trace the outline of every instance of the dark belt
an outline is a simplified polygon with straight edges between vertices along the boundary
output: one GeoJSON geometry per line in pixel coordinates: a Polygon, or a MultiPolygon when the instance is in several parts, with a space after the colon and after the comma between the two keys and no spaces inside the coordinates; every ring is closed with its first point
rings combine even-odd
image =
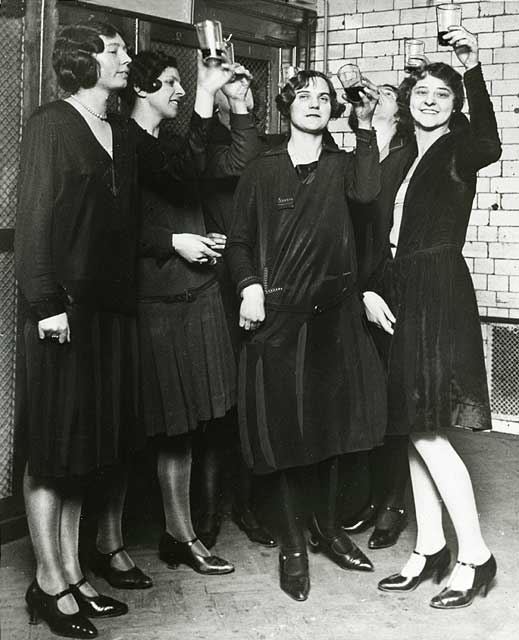
{"type": "Polygon", "coordinates": [[[139,303],[143,303],[145,304],[161,302],[166,303],[193,302],[198,296],[202,292],[217,282],[216,276],[199,287],[185,290],[183,292],[176,294],[161,296],[152,296],[139,298],[139,303]]]}
{"type": "Polygon", "coordinates": [[[321,314],[337,306],[344,300],[357,293],[357,287],[350,288],[346,287],[337,294],[317,304],[284,304],[267,301],[265,303],[266,308],[278,311],[283,311],[293,313],[297,313],[317,315],[321,314]]]}

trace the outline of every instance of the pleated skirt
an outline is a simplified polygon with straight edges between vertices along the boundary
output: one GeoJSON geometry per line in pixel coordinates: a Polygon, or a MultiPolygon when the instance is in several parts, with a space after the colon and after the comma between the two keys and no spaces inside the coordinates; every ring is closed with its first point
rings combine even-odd
{"type": "Polygon", "coordinates": [[[125,461],[134,452],[146,444],[139,417],[138,345],[135,316],[95,310],[78,306],[69,306],[67,310],[72,342],[63,344],[52,341],[39,339],[36,320],[26,320],[20,346],[23,363],[17,383],[19,413],[16,427],[23,430],[22,437],[18,439],[27,454],[28,470],[31,475],[56,478],[83,476],[93,471],[125,461]]]}
{"type": "Polygon", "coordinates": [[[142,393],[144,424],[148,436],[165,435],[169,436],[180,435],[195,430],[199,423],[223,416],[236,403],[236,366],[219,289],[218,282],[203,291],[191,302],[156,302],[139,304],[138,320],[141,355],[142,393]]]}
{"type": "Polygon", "coordinates": [[[479,315],[471,277],[459,248],[439,247],[395,259],[386,269],[384,281],[385,296],[396,318],[388,359],[388,434],[403,435],[413,432],[438,432],[456,425],[476,430],[491,429],[491,416],[479,315]]]}
{"type": "Polygon", "coordinates": [[[358,297],[354,295],[337,306],[319,315],[290,313],[285,311],[268,311],[265,323],[242,348],[239,375],[239,417],[241,442],[244,459],[255,473],[262,474],[288,468],[314,464],[333,456],[355,451],[368,450],[382,443],[386,426],[386,387],[383,367],[365,324],[358,297]]]}

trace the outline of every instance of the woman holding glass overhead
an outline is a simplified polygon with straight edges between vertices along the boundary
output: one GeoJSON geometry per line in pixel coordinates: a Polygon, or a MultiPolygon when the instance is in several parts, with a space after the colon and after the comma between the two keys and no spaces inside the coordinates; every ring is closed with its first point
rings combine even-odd
{"type": "Polygon", "coordinates": [[[375,199],[379,189],[378,147],[370,124],[377,94],[369,87],[356,110],[359,123],[356,154],[347,154],[322,138],[330,118],[339,117],[344,110],[329,79],[322,72],[300,70],[283,88],[276,101],[280,111],[290,122],[290,138],[280,146],[266,152],[250,164],[241,178],[235,198],[235,212],[227,254],[232,274],[241,296],[240,325],[252,334],[241,350],[239,401],[241,441],[245,460],[256,474],[275,474],[277,518],[280,546],[280,587],[298,602],[307,599],[310,586],[303,516],[313,477],[317,480],[319,494],[311,515],[311,548],[324,551],[340,568],[370,571],[373,565],[338,525],[336,514],[339,487],[338,468],[341,454],[371,448],[381,442],[385,427],[385,390],[383,369],[363,322],[361,305],[356,286],[356,259],[347,199],[366,202],[375,199]]]}
{"type": "Polygon", "coordinates": [[[385,259],[380,266],[377,296],[371,297],[366,304],[369,319],[389,328],[392,335],[388,365],[389,415],[388,434],[410,434],[409,459],[417,522],[417,539],[414,553],[401,571],[379,582],[381,591],[410,591],[430,576],[440,581],[450,568],[450,556],[442,524],[442,501],[453,523],[458,543],[458,559],[444,590],[430,601],[432,607],[445,609],[469,606],[480,591],[486,592],[496,573],[496,562],[482,538],[471,480],[465,465],[448,440],[447,429],[454,424],[477,430],[492,428],[479,320],[473,286],[462,252],[476,186],[477,171],[499,159],[501,151],[495,117],[478,60],[477,39],[462,27],[450,27],[445,36],[465,69],[463,77],[446,63],[427,64],[404,84],[401,98],[408,105],[413,138],[389,159],[379,200],[386,203],[393,223],[386,239],[385,259]],[[470,124],[460,112],[464,100],[463,83],[469,104],[470,124]]]}

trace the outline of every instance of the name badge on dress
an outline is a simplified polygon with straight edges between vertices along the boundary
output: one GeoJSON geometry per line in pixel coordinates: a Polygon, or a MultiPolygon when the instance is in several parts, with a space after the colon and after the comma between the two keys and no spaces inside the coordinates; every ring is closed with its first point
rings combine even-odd
{"type": "Polygon", "coordinates": [[[284,197],[278,196],[276,206],[277,210],[292,209],[295,207],[295,201],[293,197],[284,197]]]}

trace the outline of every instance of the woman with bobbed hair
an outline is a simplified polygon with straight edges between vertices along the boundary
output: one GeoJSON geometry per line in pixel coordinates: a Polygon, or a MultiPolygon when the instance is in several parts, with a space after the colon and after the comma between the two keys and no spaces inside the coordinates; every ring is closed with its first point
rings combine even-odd
{"type": "Polygon", "coordinates": [[[465,69],[464,77],[445,63],[429,63],[401,87],[401,100],[407,107],[412,130],[409,141],[389,158],[381,189],[382,216],[393,221],[388,226],[378,278],[373,283],[377,295],[365,301],[368,317],[392,334],[388,362],[388,435],[409,435],[409,460],[417,523],[417,538],[414,552],[401,571],[378,582],[382,591],[410,591],[431,576],[438,582],[449,572],[450,556],[442,523],[442,501],[454,525],[458,546],[458,559],[445,588],[429,602],[434,608],[447,609],[469,606],[478,592],[486,593],[496,573],[496,562],[482,537],[472,484],[467,468],[448,440],[448,429],[455,424],[478,431],[492,428],[478,311],[471,279],[462,252],[476,188],[477,171],[499,159],[501,150],[494,113],[479,64],[476,37],[461,27],[451,27],[446,37],[465,69]],[[463,84],[467,94],[471,122],[460,112],[463,105],[463,84]]]}
{"type": "Polygon", "coordinates": [[[129,588],[150,588],[152,580],[136,567],[122,547],[121,517],[126,489],[125,463],[144,442],[144,433],[139,422],[135,274],[138,225],[137,169],[152,176],[166,174],[175,180],[177,163],[184,164],[186,156],[199,160],[203,171],[207,128],[212,114],[214,94],[230,74],[217,72],[194,106],[203,118],[194,126],[187,151],[169,156],[154,153],[154,144],[133,134],[126,121],[106,112],[109,95],[126,87],[130,60],[124,40],[116,28],[105,23],[89,22],[65,28],[57,38],[52,61],[59,81],[70,97],[41,106],[27,122],[22,143],[15,250],[16,270],[22,298],[28,309],[19,349],[24,361],[24,375],[17,378],[19,406],[26,406],[19,422],[24,435],[27,461],[24,477],[24,495],[30,534],[36,558],[36,577],[25,595],[32,623],[43,617],[55,634],[86,639],[98,633],[88,618],[116,616],[127,612],[126,604],[101,595],[83,578],[78,558],[78,532],[84,488],[96,472],[103,471],[105,507],[99,522],[98,547],[108,560],[112,585],[129,588]]]}
{"type": "Polygon", "coordinates": [[[301,71],[288,81],[275,101],[280,111],[290,122],[290,137],[282,144],[262,154],[246,168],[238,186],[227,256],[241,298],[240,325],[252,334],[241,350],[238,406],[243,457],[256,474],[273,474],[280,548],[280,587],[296,601],[307,600],[310,586],[303,518],[312,480],[316,480],[317,495],[311,514],[311,547],[322,551],[343,569],[372,571],[372,563],[337,524],[339,458],[346,453],[370,448],[381,443],[385,426],[385,390],[382,366],[363,323],[361,303],[356,288],[356,257],[347,199],[364,202],[373,201],[379,190],[378,147],[370,124],[377,96],[370,84],[361,103],[355,106],[359,124],[356,153],[344,153],[322,136],[331,117],[338,117],[344,110],[329,79],[319,71],[301,71]]]}
{"type": "MultiPolygon", "coordinates": [[[[141,225],[138,270],[138,318],[142,379],[143,421],[147,435],[152,438],[157,452],[157,470],[164,511],[165,528],[159,543],[159,556],[172,568],[183,562],[203,575],[223,575],[235,570],[231,563],[211,553],[196,535],[192,524],[190,498],[193,435],[207,422],[206,429],[219,429],[215,419],[224,417],[235,401],[236,391],[234,357],[214,265],[225,245],[226,235],[206,233],[200,194],[203,182],[187,161],[183,167],[184,183],[179,186],[166,179],[160,184],[150,184],[144,175],[140,182],[141,225]]],[[[185,94],[175,59],[160,52],[142,51],[133,60],[126,95],[131,104],[131,127],[137,134],[158,140],[158,153],[165,153],[180,143],[165,131],[159,136],[163,122],[177,117],[185,94]]],[[[256,128],[245,103],[251,77],[245,68],[237,64],[230,67],[236,77],[221,88],[231,101],[231,142],[225,145],[209,145],[206,175],[220,177],[238,174],[256,152],[256,128]]],[[[200,79],[207,68],[201,63],[200,79]]]]}

